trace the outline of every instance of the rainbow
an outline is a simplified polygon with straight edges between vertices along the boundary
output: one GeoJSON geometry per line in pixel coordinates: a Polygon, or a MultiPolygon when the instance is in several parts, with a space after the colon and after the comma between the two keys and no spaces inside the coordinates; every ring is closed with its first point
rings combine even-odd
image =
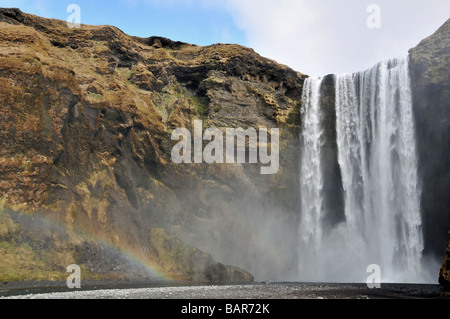
{"type": "Polygon", "coordinates": [[[39,227],[47,229],[55,230],[65,234],[73,233],[77,238],[89,243],[93,243],[98,245],[107,251],[119,256],[123,258],[132,265],[139,267],[140,269],[144,269],[149,276],[156,281],[171,281],[175,280],[173,275],[163,272],[157,264],[157,263],[146,258],[133,247],[125,247],[114,244],[111,240],[103,238],[87,232],[79,228],[69,227],[54,217],[47,214],[40,214],[38,213],[28,214],[13,210],[8,210],[7,214],[11,215],[15,214],[18,219],[28,219],[33,224],[32,228],[39,227]]]}

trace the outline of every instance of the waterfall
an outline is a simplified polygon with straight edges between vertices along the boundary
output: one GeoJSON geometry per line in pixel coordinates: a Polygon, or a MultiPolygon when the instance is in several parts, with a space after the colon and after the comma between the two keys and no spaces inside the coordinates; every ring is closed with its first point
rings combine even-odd
{"type": "Polygon", "coordinates": [[[299,272],[301,281],[356,282],[365,282],[368,276],[367,267],[372,264],[381,266],[381,278],[383,282],[422,282],[421,263],[423,245],[421,225],[420,202],[421,191],[419,183],[415,132],[408,65],[408,59],[393,59],[382,62],[361,73],[334,75],[337,159],[341,178],[340,184],[335,187],[343,190],[342,194],[344,206],[342,218],[332,224],[326,221],[340,212],[323,204],[331,190],[324,191],[324,153],[331,150],[321,147],[327,137],[324,131],[325,112],[321,103],[321,90],[323,78],[307,78],[303,93],[300,173],[300,194],[301,198],[299,236],[299,272]]]}
{"type": "Polygon", "coordinates": [[[309,129],[303,132],[303,154],[301,166],[301,178],[300,182],[302,201],[301,211],[304,212],[300,229],[300,234],[304,243],[313,245],[313,252],[320,250],[320,243],[322,235],[322,230],[320,226],[322,214],[322,198],[321,193],[323,181],[320,166],[320,159],[317,155],[320,151],[323,131],[320,125],[319,109],[320,79],[305,82],[305,89],[303,93],[303,98],[306,104],[301,113],[304,120],[303,125],[309,129]]]}

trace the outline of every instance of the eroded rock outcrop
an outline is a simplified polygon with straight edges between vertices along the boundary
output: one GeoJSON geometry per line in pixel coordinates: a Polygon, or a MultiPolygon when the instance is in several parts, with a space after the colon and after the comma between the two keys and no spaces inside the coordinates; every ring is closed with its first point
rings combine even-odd
{"type": "Polygon", "coordinates": [[[256,54],[253,50],[236,45],[216,45],[201,47],[158,37],[140,38],[129,36],[111,26],[83,26],[79,29],[69,29],[63,21],[46,19],[23,13],[19,9],[1,9],[0,14],[0,196],[2,207],[2,244],[9,259],[0,260],[0,267],[16,267],[17,272],[3,271],[3,275],[17,273],[15,278],[0,278],[6,280],[52,279],[66,276],[65,266],[78,262],[91,277],[119,278],[142,273],[141,265],[133,266],[128,255],[171,277],[186,280],[248,281],[252,277],[243,271],[223,264],[234,264],[247,269],[257,269],[261,261],[254,258],[269,250],[274,253],[266,263],[273,269],[284,266],[297,257],[289,251],[287,239],[280,235],[286,225],[295,229],[294,218],[297,176],[295,172],[302,86],[305,76],[256,54]],[[171,160],[171,132],[178,127],[192,128],[193,119],[203,120],[204,127],[280,128],[282,154],[279,173],[262,177],[257,164],[214,165],[175,165],[171,160]],[[278,236],[270,240],[259,231],[262,225],[278,236]],[[20,263],[17,255],[25,253],[27,257],[20,263]],[[161,248],[154,243],[165,238],[161,248]],[[200,258],[204,254],[193,246],[211,254],[200,258]]]}

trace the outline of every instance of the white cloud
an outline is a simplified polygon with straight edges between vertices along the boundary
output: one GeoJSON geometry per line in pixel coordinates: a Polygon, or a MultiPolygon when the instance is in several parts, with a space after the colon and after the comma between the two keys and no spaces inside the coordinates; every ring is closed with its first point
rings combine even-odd
{"type": "Polygon", "coordinates": [[[432,33],[449,18],[450,1],[444,0],[413,1],[407,0],[313,0],[227,0],[227,8],[233,15],[237,25],[245,31],[249,45],[262,55],[276,60],[304,73],[312,75],[324,75],[330,73],[352,72],[366,69],[378,61],[393,57],[403,56],[422,39],[432,33]],[[381,7],[381,29],[369,29],[367,25],[367,7],[373,3],[381,7]]]}

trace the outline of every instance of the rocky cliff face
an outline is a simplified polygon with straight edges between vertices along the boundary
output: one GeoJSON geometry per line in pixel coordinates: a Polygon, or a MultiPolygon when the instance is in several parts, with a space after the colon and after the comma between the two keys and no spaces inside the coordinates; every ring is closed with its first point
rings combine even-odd
{"type": "Polygon", "coordinates": [[[218,264],[214,259],[263,274],[258,267],[265,258],[251,258],[265,253],[272,268],[285,266],[292,255],[287,238],[282,236],[284,227],[294,228],[296,188],[296,146],[300,119],[299,109],[304,76],[238,45],[216,45],[200,47],[157,37],[145,38],[132,37],[111,26],[83,26],[79,29],[69,29],[63,21],[45,19],[23,13],[17,9],[0,9],[0,200],[0,241],[5,258],[0,261],[0,280],[26,280],[66,278],[65,268],[72,263],[81,265],[86,278],[158,277],[158,273],[165,277],[201,281],[252,281],[253,277],[239,268],[218,264]],[[280,128],[282,154],[279,173],[268,176],[260,175],[259,164],[204,165],[196,164],[175,165],[170,158],[172,145],[171,131],[182,126],[191,130],[194,118],[201,120],[205,127],[280,128]],[[274,236],[262,235],[266,231],[274,236]]]}
{"type": "Polygon", "coordinates": [[[424,254],[429,255],[441,256],[443,247],[447,241],[446,235],[450,224],[450,198],[447,193],[450,188],[450,173],[449,169],[450,163],[450,114],[449,110],[450,92],[450,19],[445,24],[431,36],[425,39],[409,52],[410,58],[410,71],[412,87],[414,112],[418,134],[417,139],[418,143],[419,169],[423,183],[422,188],[422,201],[421,205],[425,243],[425,249],[424,254]]]}

